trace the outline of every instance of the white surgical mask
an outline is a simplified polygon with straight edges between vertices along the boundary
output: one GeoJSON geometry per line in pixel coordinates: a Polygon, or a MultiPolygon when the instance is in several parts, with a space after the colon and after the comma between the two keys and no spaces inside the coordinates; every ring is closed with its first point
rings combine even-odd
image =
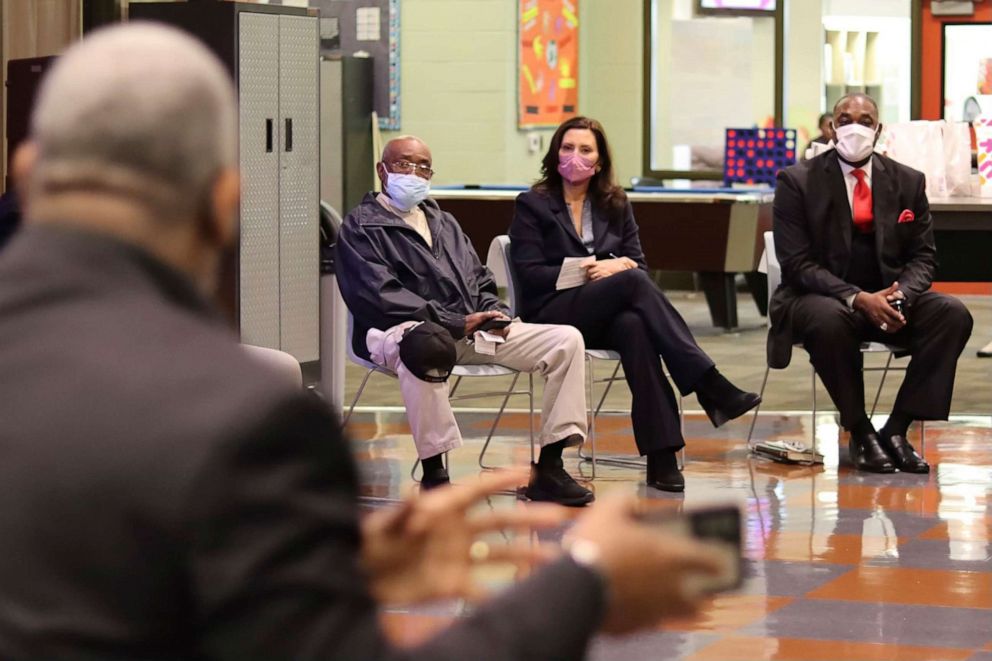
{"type": "Polygon", "coordinates": [[[386,194],[398,209],[405,212],[412,209],[427,198],[430,190],[430,182],[415,174],[402,174],[391,172],[387,173],[386,194]]]}
{"type": "Polygon", "coordinates": [[[835,131],[836,135],[835,142],[838,153],[847,161],[857,163],[867,158],[872,153],[876,136],[876,129],[856,123],[837,127],[835,131]]]}

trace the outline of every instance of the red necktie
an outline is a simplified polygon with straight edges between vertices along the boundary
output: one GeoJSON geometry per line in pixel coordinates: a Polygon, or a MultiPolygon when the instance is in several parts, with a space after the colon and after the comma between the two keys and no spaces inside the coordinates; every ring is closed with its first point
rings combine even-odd
{"type": "Polygon", "coordinates": [[[873,229],[873,223],[872,196],[871,189],[865,179],[866,173],[861,169],[854,169],[851,174],[858,180],[854,188],[852,206],[854,226],[862,233],[870,233],[873,229]]]}

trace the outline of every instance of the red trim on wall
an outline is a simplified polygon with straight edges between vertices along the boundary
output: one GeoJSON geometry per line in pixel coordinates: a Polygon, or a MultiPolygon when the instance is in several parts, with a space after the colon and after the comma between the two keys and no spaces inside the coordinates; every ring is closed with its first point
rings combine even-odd
{"type": "Polygon", "coordinates": [[[971,16],[948,16],[934,17],[930,11],[931,0],[922,0],[920,21],[921,41],[920,55],[921,59],[920,101],[921,111],[920,119],[937,120],[942,118],[943,91],[941,87],[942,43],[942,25],[946,22],[992,22],[992,2],[987,1],[975,3],[975,13],[971,16]]]}
{"type": "Polygon", "coordinates": [[[988,283],[969,283],[947,282],[939,282],[933,284],[932,290],[947,294],[956,295],[992,295],[992,284],[988,283]]]}

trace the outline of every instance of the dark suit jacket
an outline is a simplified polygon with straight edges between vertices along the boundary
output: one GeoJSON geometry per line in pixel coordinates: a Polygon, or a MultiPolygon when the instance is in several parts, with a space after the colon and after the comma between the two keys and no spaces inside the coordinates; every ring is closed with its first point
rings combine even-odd
{"type": "MultiPolygon", "coordinates": [[[[779,173],[775,195],[773,227],[776,253],[782,268],[782,283],[771,299],[769,311],[772,326],[768,339],[768,362],[774,368],[784,368],[790,363],[793,338],[791,305],[801,294],[814,293],[843,300],[861,290],[845,281],[850,261],[853,226],[851,210],[837,153],[833,149],[812,159],[786,168],[779,173]]],[[[916,296],[930,288],[936,267],[932,220],[925,191],[925,178],[923,174],[876,153],[872,162],[872,191],[876,250],[883,281],[888,284],[898,281],[910,307],[916,296]],[[907,209],[915,215],[913,222],[898,223],[899,216],[907,209]]]]}
{"type": "Polygon", "coordinates": [[[432,198],[420,203],[432,237],[431,247],[409,224],[377,202],[376,193],[368,193],[359,205],[345,217],[336,241],[337,280],[344,301],[354,317],[353,348],[357,355],[369,359],[366,337],[369,328],[386,329],[409,320],[432,321],[444,327],[456,340],[464,337],[465,317],[475,312],[493,310],[509,312],[501,301],[493,275],[479,259],[470,241],[451,214],[441,210],[432,198]]]}
{"type": "MultiPolygon", "coordinates": [[[[556,293],[555,285],[565,257],[585,257],[589,256],[580,236],[576,232],[567,206],[561,194],[532,190],[519,194],[516,200],[514,216],[509,231],[511,242],[511,257],[521,290],[518,305],[524,318],[534,314],[556,293]]],[[[622,211],[611,215],[593,207],[594,253],[597,259],[609,259],[611,254],[632,259],[643,269],[647,270],[631,205],[628,200],[622,211]]]]}
{"type": "Polygon", "coordinates": [[[0,256],[0,616],[0,658],[5,659],[432,659],[581,659],[603,608],[603,591],[594,573],[563,559],[418,650],[392,650],[382,634],[359,560],[356,470],[333,415],[316,398],[286,386],[265,367],[250,360],[185,279],[137,249],[95,234],[28,226],[0,256]]]}

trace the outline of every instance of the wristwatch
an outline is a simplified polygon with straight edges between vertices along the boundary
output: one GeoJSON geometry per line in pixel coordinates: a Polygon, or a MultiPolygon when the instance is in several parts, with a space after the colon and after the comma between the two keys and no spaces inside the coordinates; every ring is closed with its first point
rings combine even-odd
{"type": "Polygon", "coordinates": [[[568,543],[566,549],[568,554],[578,565],[589,568],[602,575],[601,560],[601,550],[598,544],[587,539],[573,539],[568,543]]]}
{"type": "Polygon", "coordinates": [[[602,565],[602,554],[599,544],[587,539],[577,538],[579,539],[566,539],[564,547],[569,556],[576,564],[589,570],[599,583],[603,600],[604,614],[612,601],[611,586],[602,565]]]}

